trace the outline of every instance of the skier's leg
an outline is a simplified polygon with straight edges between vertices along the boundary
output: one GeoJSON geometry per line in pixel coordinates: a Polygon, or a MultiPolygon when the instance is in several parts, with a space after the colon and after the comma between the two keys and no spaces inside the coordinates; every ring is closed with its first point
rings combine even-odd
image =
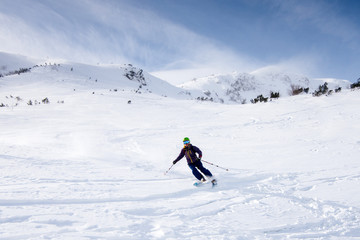
{"type": "Polygon", "coordinates": [[[203,177],[200,172],[199,172],[194,164],[188,164],[188,165],[192,171],[193,175],[199,180],[200,180],[200,182],[203,177]]]}
{"type": "Polygon", "coordinates": [[[201,161],[197,161],[195,165],[204,175],[211,178],[212,177],[212,173],[207,169],[204,167],[203,166],[201,161]]]}
{"type": "Polygon", "coordinates": [[[213,186],[217,185],[217,181],[213,176],[212,174],[208,169],[204,168],[200,160],[196,163],[196,167],[211,181],[212,185],[213,186]]]}

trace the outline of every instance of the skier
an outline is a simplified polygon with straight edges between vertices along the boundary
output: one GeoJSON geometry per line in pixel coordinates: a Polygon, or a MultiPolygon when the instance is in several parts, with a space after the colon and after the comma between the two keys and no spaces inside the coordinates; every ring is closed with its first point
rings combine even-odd
{"type": "Polygon", "coordinates": [[[190,138],[186,137],[183,140],[184,146],[179,155],[173,162],[173,164],[175,164],[185,156],[187,160],[188,165],[192,171],[193,174],[199,181],[196,185],[206,181],[206,180],[203,175],[204,175],[208,178],[211,179],[211,183],[216,186],[216,179],[214,179],[212,174],[208,169],[204,168],[201,161],[202,155],[202,154],[201,150],[197,147],[191,144],[189,139],[190,138]],[[199,157],[197,157],[196,153],[197,153],[199,157]]]}

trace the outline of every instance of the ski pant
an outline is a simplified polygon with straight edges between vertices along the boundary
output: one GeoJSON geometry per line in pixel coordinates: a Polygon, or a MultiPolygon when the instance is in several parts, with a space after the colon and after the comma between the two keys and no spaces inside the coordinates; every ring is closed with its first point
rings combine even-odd
{"type": "Polygon", "coordinates": [[[202,162],[200,160],[193,163],[188,163],[188,165],[192,171],[193,175],[199,180],[201,180],[203,177],[201,173],[200,174],[199,169],[205,176],[212,177],[212,173],[207,169],[203,167],[202,162]]]}

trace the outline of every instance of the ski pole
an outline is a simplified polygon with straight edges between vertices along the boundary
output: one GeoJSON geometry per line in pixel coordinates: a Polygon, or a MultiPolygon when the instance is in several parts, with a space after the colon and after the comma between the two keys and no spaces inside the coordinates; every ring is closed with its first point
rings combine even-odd
{"type": "Polygon", "coordinates": [[[209,164],[217,167],[223,169],[227,171],[229,171],[229,169],[221,167],[217,165],[210,162],[204,161],[206,160],[200,160],[202,161],[209,164]]]}
{"type": "Polygon", "coordinates": [[[175,164],[172,164],[170,168],[163,174],[166,175],[175,164]]]}

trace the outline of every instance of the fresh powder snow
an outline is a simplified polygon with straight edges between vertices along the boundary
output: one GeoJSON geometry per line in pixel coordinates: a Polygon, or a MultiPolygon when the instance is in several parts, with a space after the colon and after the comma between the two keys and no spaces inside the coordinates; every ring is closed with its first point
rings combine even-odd
{"type": "Polygon", "coordinates": [[[266,103],[250,104],[227,104],[196,100],[206,89],[187,89],[175,87],[131,65],[101,65],[93,66],[64,62],[32,62],[28,59],[14,61],[17,57],[1,54],[2,76],[0,80],[0,147],[0,239],[77,239],[190,239],[194,240],[209,239],[324,239],[360,239],[360,164],[359,160],[360,146],[360,91],[343,88],[341,92],[315,98],[310,94],[282,97],[266,103]],[[189,137],[192,143],[202,150],[204,160],[229,169],[229,171],[203,163],[217,178],[219,184],[212,189],[210,184],[199,187],[192,186],[194,179],[184,159],[172,167],[172,162],[181,151],[183,137],[189,137]],[[30,71],[6,75],[11,71],[19,69],[23,61],[30,71]]]}

